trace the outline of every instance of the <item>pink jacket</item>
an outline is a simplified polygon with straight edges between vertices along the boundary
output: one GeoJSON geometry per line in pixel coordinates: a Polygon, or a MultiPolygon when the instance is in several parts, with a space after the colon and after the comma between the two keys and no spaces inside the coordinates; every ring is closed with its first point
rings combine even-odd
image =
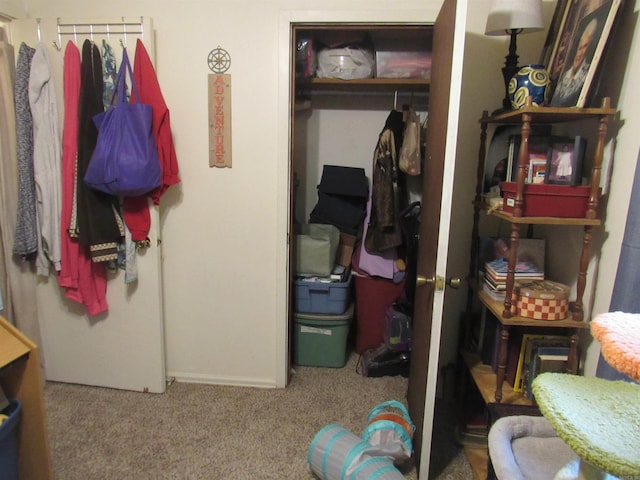
{"type": "Polygon", "coordinates": [[[87,249],[69,235],[69,231],[75,199],[75,187],[76,157],[78,141],[78,108],[81,79],[81,62],[80,53],[74,42],[68,41],[64,56],[64,124],[62,140],[62,194],[61,217],[61,268],[58,275],[58,284],[65,289],[65,296],[69,299],[84,305],[89,315],[94,315],[107,311],[106,288],[107,282],[105,264],[92,262],[87,249]]]}

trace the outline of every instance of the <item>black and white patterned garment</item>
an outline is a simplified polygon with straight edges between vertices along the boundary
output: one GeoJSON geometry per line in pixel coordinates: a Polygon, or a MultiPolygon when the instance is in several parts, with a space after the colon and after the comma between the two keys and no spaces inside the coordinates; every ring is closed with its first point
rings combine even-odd
{"type": "Polygon", "coordinates": [[[35,50],[24,43],[20,45],[16,66],[16,74],[14,90],[16,117],[17,158],[18,166],[18,210],[13,250],[14,254],[25,260],[35,260],[37,253],[37,245],[38,235],[33,157],[33,123],[28,94],[31,65],[35,50]]]}
{"type": "Polygon", "coordinates": [[[103,76],[103,103],[105,111],[111,105],[115,90],[115,81],[117,73],[117,66],[114,51],[104,38],[102,41],[103,76]]]}

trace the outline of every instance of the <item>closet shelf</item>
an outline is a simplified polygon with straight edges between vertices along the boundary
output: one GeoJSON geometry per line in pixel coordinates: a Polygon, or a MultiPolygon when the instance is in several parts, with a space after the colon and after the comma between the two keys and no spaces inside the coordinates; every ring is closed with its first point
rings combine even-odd
{"type": "Polygon", "coordinates": [[[589,324],[585,321],[575,319],[570,311],[566,319],[552,321],[546,320],[538,320],[514,315],[510,317],[505,317],[503,313],[504,311],[504,301],[493,300],[486,292],[479,290],[478,295],[483,304],[493,313],[502,325],[528,327],[547,327],[551,326],[555,328],[577,328],[579,329],[588,328],[589,324]]]}
{"type": "Polygon", "coordinates": [[[517,217],[512,215],[511,213],[500,210],[492,210],[489,214],[512,223],[522,224],[543,225],[567,225],[598,226],[603,223],[600,219],[577,218],[555,217],[517,217]]]}
{"type": "Polygon", "coordinates": [[[369,78],[363,79],[345,80],[333,78],[311,78],[304,80],[298,80],[297,85],[304,90],[346,90],[363,89],[377,91],[385,91],[389,92],[398,91],[415,92],[422,89],[426,92],[430,84],[430,79],[422,79],[410,78],[404,79],[400,78],[369,78]]]}

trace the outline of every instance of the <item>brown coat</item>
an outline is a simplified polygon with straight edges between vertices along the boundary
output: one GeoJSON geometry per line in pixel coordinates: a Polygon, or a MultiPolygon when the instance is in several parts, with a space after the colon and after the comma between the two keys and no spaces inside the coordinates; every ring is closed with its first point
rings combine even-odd
{"type": "Polygon", "coordinates": [[[398,171],[396,141],[393,129],[389,127],[389,120],[385,129],[381,132],[374,152],[373,163],[372,196],[371,211],[365,244],[367,251],[373,254],[382,254],[384,250],[402,245],[402,236],[398,218],[400,194],[398,184],[398,171]]]}

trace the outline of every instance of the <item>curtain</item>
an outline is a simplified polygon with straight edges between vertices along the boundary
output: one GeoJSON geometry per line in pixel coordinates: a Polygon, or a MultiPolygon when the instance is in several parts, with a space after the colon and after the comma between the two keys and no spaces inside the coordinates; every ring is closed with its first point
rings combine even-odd
{"type": "MultiPolygon", "coordinates": [[[[636,166],[629,207],[621,249],[619,262],[609,311],[620,311],[628,313],[640,313],[640,295],[638,295],[637,287],[640,283],[640,271],[638,267],[640,263],[640,152],[636,166]]],[[[622,379],[631,381],[630,378],[616,371],[600,356],[597,369],[596,376],[613,380],[622,379]]]]}

